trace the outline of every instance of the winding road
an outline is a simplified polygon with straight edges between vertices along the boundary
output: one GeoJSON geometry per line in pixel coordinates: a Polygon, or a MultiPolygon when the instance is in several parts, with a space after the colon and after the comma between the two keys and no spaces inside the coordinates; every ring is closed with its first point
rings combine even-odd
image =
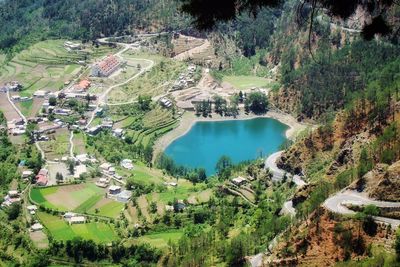
{"type": "MultiPolygon", "coordinates": [[[[400,208],[400,202],[394,202],[380,201],[369,198],[365,194],[352,190],[345,189],[339,192],[325,200],[323,206],[329,210],[336,213],[347,215],[355,214],[355,212],[347,208],[344,204],[363,205],[374,205],[378,207],[385,208],[400,208]]],[[[374,220],[387,224],[389,224],[393,227],[397,228],[400,224],[400,220],[383,217],[378,216],[374,216],[374,220]]]]}

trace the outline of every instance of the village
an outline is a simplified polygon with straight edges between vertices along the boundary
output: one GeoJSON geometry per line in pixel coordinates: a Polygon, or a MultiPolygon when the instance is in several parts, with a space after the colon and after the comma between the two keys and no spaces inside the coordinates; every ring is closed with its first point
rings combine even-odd
{"type": "MultiPolygon", "coordinates": [[[[9,207],[14,203],[22,203],[31,224],[30,228],[32,240],[47,240],[46,233],[54,235],[56,230],[50,226],[55,222],[66,229],[74,229],[75,225],[84,224],[87,228],[96,223],[92,220],[100,220],[111,236],[100,242],[111,241],[118,238],[114,228],[108,224],[112,220],[127,220],[137,229],[141,228],[167,213],[182,212],[188,206],[206,202],[210,199],[213,190],[204,184],[192,185],[189,181],[178,180],[159,171],[150,168],[133,157],[120,158],[117,163],[108,161],[97,151],[87,146],[88,139],[110,134],[114,139],[126,142],[134,137],[133,142],[141,146],[156,138],[157,133],[171,130],[185,111],[194,112],[196,104],[206,101],[213,102],[213,97],[219,95],[228,99],[239,91],[235,88],[227,86],[221,87],[211,78],[208,68],[173,60],[178,67],[174,70],[177,74],[168,81],[160,81],[161,85],[151,96],[154,108],[144,122],[150,128],[134,131],[128,127],[132,121],[130,117],[116,115],[114,110],[118,108],[118,103],[107,104],[108,98],[127,86],[132,81],[146,80],[154,64],[159,64],[167,59],[153,56],[142,56],[155,48],[143,37],[134,39],[133,43],[116,43],[117,47],[111,46],[109,41],[101,39],[102,46],[108,46],[107,53],[100,57],[87,62],[83,58],[76,61],[76,69],[72,75],[65,75],[58,88],[45,87],[26,93],[27,89],[25,83],[15,79],[0,85],[0,93],[6,107],[7,128],[2,129],[7,132],[13,142],[20,143],[27,137],[29,142],[35,145],[44,161],[43,167],[36,172],[20,163],[21,179],[25,184],[21,190],[13,189],[7,193],[1,206],[5,208],[9,207]],[[160,189],[141,195],[130,185],[134,181],[160,189]],[[29,103],[31,110],[25,110],[29,103]]],[[[227,193],[241,197],[246,201],[254,202],[254,191],[247,184],[247,178],[236,178],[227,183],[225,189],[227,193]]],[[[82,43],[66,41],[57,47],[57,53],[76,55],[87,49],[82,43]]],[[[138,93],[135,97],[121,103],[122,106],[138,103],[138,93]]],[[[88,230],[93,239],[97,234],[88,230]]],[[[253,88],[246,91],[262,90],[253,88]]]]}

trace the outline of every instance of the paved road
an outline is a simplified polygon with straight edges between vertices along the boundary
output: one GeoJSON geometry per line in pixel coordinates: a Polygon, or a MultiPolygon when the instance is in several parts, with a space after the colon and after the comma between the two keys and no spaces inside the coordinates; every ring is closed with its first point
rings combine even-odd
{"type": "MultiPolygon", "coordinates": [[[[356,191],[350,190],[343,190],[328,198],[323,204],[324,207],[333,212],[341,214],[354,214],[355,212],[351,210],[344,206],[344,204],[364,205],[368,205],[372,204],[378,207],[393,207],[400,208],[400,202],[391,202],[374,200],[368,197],[363,194],[356,191]]],[[[376,216],[374,220],[389,224],[397,228],[400,224],[400,220],[393,219],[376,216]]]]}
{"type": "Polygon", "coordinates": [[[9,102],[19,115],[25,123],[27,123],[27,119],[26,118],[23,114],[17,107],[14,102],[10,99],[10,93],[8,89],[7,91],[7,98],[9,102]]]}
{"type": "Polygon", "coordinates": [[[74,152],[73,154],[74,149],[74,145],[73,140],[74,134],[72,130],[70,132],[69,144],[70,142],[70,157],[73,158],[74,158],[74,152]]]}

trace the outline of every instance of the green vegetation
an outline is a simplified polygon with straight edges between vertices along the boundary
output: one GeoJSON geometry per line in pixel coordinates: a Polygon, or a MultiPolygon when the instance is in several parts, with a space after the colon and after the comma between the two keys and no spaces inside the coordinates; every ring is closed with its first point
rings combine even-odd
{"type": "Polygon", "coordinates": [[[183,233],[183,231],[177,230],[175,231],[169,231],[158,233],[153,233],[144,235],[139,238],[138,237],[138,242],[141,243],[146,243],[152,245],[153,247],[160,248],[167,248],[169,243],[176,243],[181,237],[183,233]]]}
{"type": "Polygon", "coordinates": [[[106,243],[117,240],[119,239],[112,226],[105,223],[97,222],[92,222],[81,224],[76,224],[70,225],[64,220],[58,216],[54,216],[40,211],[37,215],[40,220],[46,228],[56,240],[61,241],[71,240],[76,237],[81,237],[88,240],[92,240],[96,242],[106,243]]]}
{"type": "Polygon", "coordinates": [[[255,76],[223,76],[222,80],[223,82],[227,82],[234,86],[236,88],[241,90],[246,89],[248,89],[254,87],[265,87],[268,85],[268,81],[264,78],[255,76]]]}

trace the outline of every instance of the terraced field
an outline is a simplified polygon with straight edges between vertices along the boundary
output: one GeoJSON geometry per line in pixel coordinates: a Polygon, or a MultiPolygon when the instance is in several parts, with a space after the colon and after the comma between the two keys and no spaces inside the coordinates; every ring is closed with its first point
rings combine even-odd
{"type": "Polygon", "coordinates": [[[99,222],[93,222],[82,224],[78,224],[70,225],[60,217],[51,215],[43,212],[38,212],[37,215],[39,219],[54,239],[61,241],[71,240],[75,237],[82,237],[83,239],[92,240],[98,243],[109,243],[119,239],[117,235],[113,226],[105,223],[99,222]]]}
{"type": "Polygon", "coordinates": [[[112,91],[108,97],[109,103],[118,103],[131,101],[136,99],[138,95],[143,94],[153,96],[157,96],[166,92],[168,85],[174,82],[178,78],[180,74],[186,70],[186,65],[184,62],[180,62],[158,56],[142,54],[138,55],[123,54],[124,58],[131,60],[135,60],[135,58],[143,58],[155,61],[156,65],[148,72],[127,84],[112,91]]]}
{"type": "Polygon", "coordinates": [[[135,145],[139,145],[140,143],[144,146],[150,144],[152,140],[154,140],[158,137],[168,132],[177,126],[177,121],[174,117],[171,111],[157,106],[157,107],[144,115],[143,120],[143,129],[139,130],[127,130],[128,135],[130,135],[135,145]]]}

